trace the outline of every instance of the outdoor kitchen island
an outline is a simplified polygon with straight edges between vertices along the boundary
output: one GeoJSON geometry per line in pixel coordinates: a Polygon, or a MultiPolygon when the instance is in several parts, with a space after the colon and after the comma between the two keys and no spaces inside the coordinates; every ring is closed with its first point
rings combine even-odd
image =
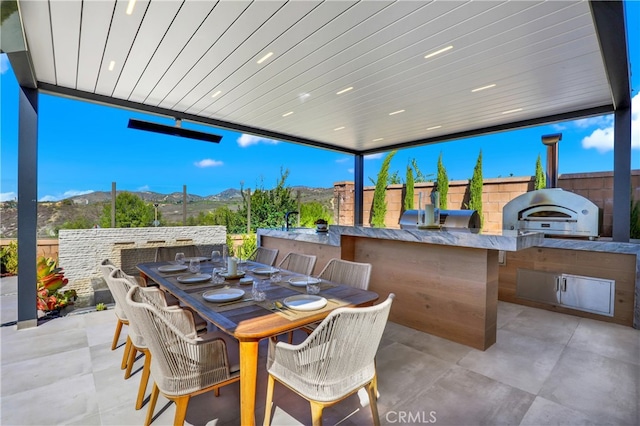
{"type": "Polygon", "coordinates": [[[391,292],[396,294],[390,317],[391,321],[479,349],[485,350],[496,342],[498,289],[498,263],[499,251],[518,251],[541,244],[544,236],[539,233],[519,233],[515,231],[505,231],[501,234],[483,234],[454,230],[411,230],[342,226],[330,226],[328,233],[317,233],[313,230],[289,230],[259,229],[257,233],[259,246],[279,249],[279,259],[291,251],[319,256],[315,273],[332,257],[359,262],[367,262],[373,265],[369,290],[376,292],[382,301],[391,292]]]}

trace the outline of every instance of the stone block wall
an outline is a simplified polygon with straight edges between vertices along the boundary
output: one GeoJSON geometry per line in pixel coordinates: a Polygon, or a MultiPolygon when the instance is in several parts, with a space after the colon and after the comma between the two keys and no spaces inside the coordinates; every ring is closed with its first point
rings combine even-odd
{"type": "Polygon", "coordinates": [[[98,266],[105,259],[111,259],[115,264],[124,268],[125,272],[137,274],[135,267],[137,263],[155,260],[155,247],[164,246],[197,245],[205,255],[213,245],[226,244],[226,226],[183,226],[181,227],[119,228],[105,228],[74,230],[59,230],[59,265],[64,269],[65,275],[69,280],[69,288],[77,291],[79,297],[76,305],[80,307],[94,305],[94,292],[106,287],[98,266]]]}

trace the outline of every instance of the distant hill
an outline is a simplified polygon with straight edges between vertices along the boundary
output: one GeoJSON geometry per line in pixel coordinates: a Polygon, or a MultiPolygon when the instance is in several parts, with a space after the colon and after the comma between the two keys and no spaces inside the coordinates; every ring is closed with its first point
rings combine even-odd
{"type": "MultiPolygon", "coordinates": [[[[98,191],[73,197],[56,202],[38,202],[38,238],[54,237],[56,229],[66,222],[71,222],[82,216],[93,223],[98,223],[105,204],[111,201],[111,192],[103,191],[98,191]]],[[[235,211],[242,203],[242,197],[239,190],[231,188],[214,195],[202,196],[187,193],[187,217],[196,216],[201,212],[208,212],[222,206],[226,206],[235,211]]],[[[179,192],[164,194],[147,191],[127,191],[136,195],[146,201],[159,204],[159,210],[165,220],[176,223],[182,220],[182,206],[183,194],[179,192]]],[[[17,238],[17,207],[15,201],[0,202],[0,238],[17,238]]],[[[302,186],[290,187],[295,198],[300,191],[300,199],[302,203],[317,201],[329,207],[333,196],[333,188],[314,188],[302,186]]]]}

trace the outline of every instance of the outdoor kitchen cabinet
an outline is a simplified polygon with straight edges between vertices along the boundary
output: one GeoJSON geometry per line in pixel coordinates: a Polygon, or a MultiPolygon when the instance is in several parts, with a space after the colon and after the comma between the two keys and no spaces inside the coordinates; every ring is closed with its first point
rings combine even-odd
{"type": "Polygon", "coordinates": [[[608,316],[614,316],[615,281],[607,279],[552,272],[518,269],[517,276],[516,297],[533,301],[552,304],[572,309],[608,316]]]}

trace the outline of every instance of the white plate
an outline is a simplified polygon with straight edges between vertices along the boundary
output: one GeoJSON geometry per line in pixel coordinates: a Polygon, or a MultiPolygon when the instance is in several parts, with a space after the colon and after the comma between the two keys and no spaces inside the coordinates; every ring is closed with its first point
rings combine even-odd
{"type": "Polygon", "coordinates": [[[244,290],[233,288],[223,288],[221,289],[210,290],[203,293],[203,298],[208,301],[217,303],[221,302],[225,302],[238,300],[242,298],[245,294],[244,290]]]}
{"type": "Polygon", "coordinates": [[[253,278],[248,277],[246,278],[241,278],[239,282],[239,284],[244,285],[248,285],[253,284],[253,278]]]}
{"type": "Polygon", "coordinates": [[[270,267],[258,267],[251,270],[256,274],[267,275],[275,273],[277,270],[277,269],[270,267]]]}
{"type": "Polygon", "coordinates": [[[314,295],[303,294],[288,297],[283,300],[284,305],[291,309],[302,311],[310,311],[317,310],[321,309],[326,306],[328,300],[323,297],[314,295]]]}
{"type": "Polygon", "coordinates": [[[322,281],[318,279],[313,277],[308,278],[306,277],[293,277],[288,280],[288,281],[292,286],[301,287],[306,287],[307,283],[314,284],[318,284],[322,281]]]}
{"type": "Polygon", "coordinates": [[[246,274],[245,273],[244,271],[236,271],[238,272],[234,275],[230,275],[225,269],[225,271],[219,272],[219,275],[225,278],[233,279],[234,278],[242,277],[246,274]]]}
{"type": "Polygon", "coordinates": [[[189,268],[185,265],[172,264],[168,265],[165,265],[158,267],[158,271],[161,272],[175,272],[184,271],[188,269],[189,268]]]}
{"type": "Polygon", "coordinates": [[[202,274],[197,274],[185,276],[179,276],[177,279],[178,282],[187,284],[205,282],[211,279],[211,275],[209,274],[204,274],[200,273],[202,274]]]}
{"type": "Polygon", "coordinates": [[[197,256],[193,257],[185,257],[185,263],[188,264],[191,260],[195,260],[201,262],[209,260],[207,257],[197,256]]]}

